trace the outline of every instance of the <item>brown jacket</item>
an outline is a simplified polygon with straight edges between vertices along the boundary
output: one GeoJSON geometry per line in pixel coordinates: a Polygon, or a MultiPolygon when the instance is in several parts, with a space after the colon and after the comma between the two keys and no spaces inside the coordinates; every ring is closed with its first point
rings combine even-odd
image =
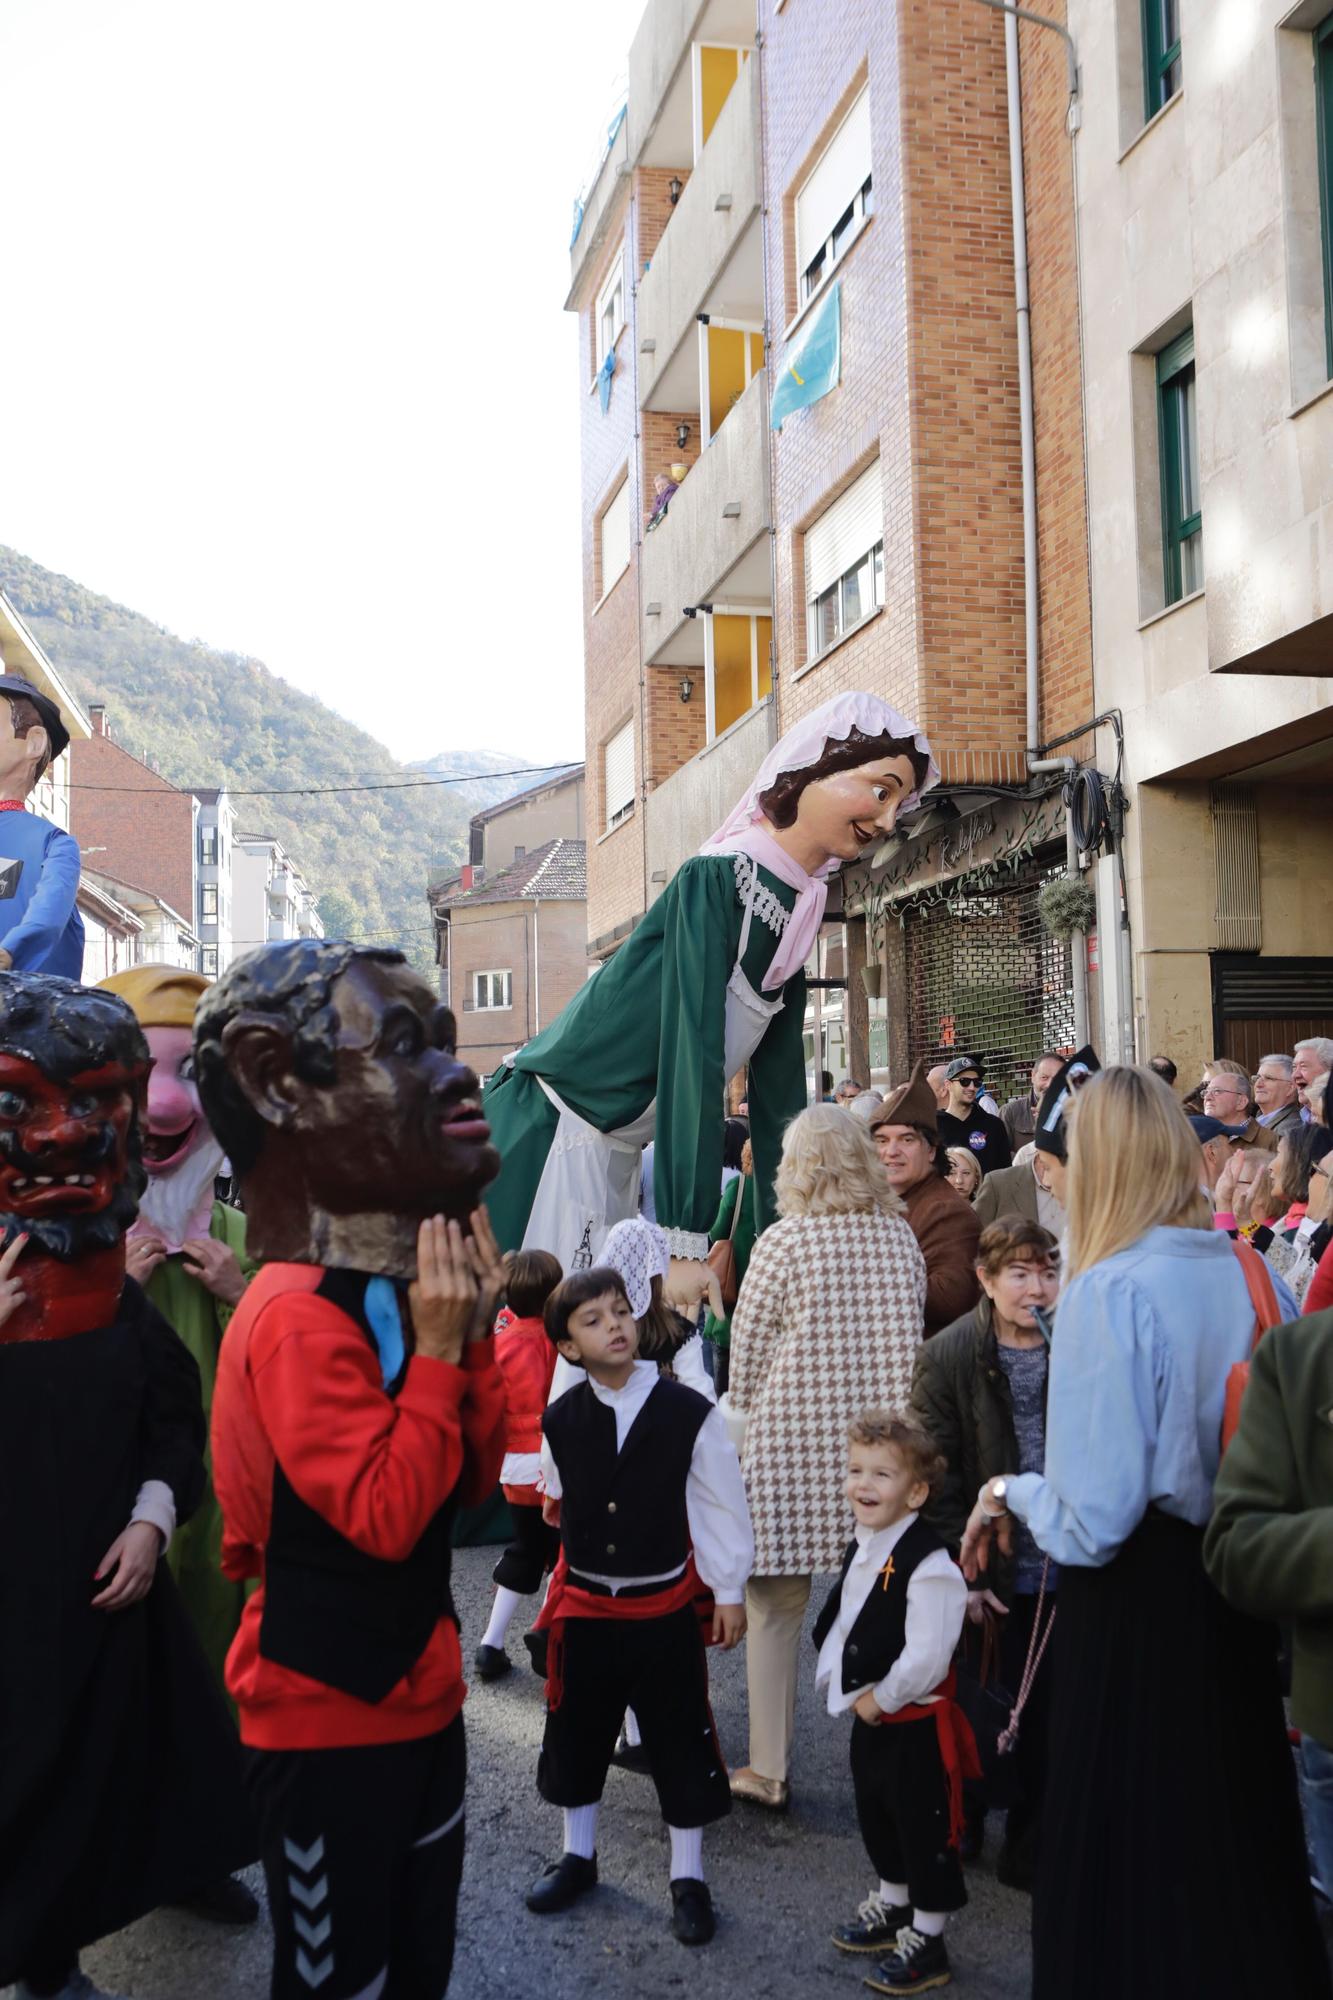
{"type": "Polygon", "coordinates": [[[1259,1124],[1257,1118],[1250,1118],[1239,1134],[1247,1148],[1255,1148],[1276,1153],[1281,1134],[1259,1124]]]}
{"type": "Polygon", "coordinates": [[[927,1288],[925,1311],[925,1335],[926,1339],[973,1308],[980,1294],[974,1268],[981,1225],[969,1202],[933,1171],[904,1194],[908,1222],[918,1242],[926,1264],[927,1288]]]}

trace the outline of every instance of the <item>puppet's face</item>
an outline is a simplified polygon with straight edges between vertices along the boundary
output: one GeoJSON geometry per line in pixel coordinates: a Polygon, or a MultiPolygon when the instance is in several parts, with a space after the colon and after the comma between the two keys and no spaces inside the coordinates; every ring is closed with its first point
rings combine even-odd
{"type": "Polygon", "coordinates": [[[150,1026],[144,1032],[155,1063],[148,1082],[146,1117],[144,1122],[143,1163],[150,1177],[169,1174],[185,1161],[207,1130],[195,1084],[192,1032],[189,1028],[150,1026]]]}
{"type": "Polygon", "coordinates": [[[848,861],[855,859],[877,838],[892,832],[902,804],[915,788],[913,761],[903,754],[880,759],[806,784],[799,798],[796,824],[828,857],[848,861]]]}
{"type": "Polygon", "coordinates": [[[333,983],[332,1003],[338,1017],[336,1082],[331,1086],[285,1080],[296,1113],[291,1135],[300,1153],[308,1199],[332,1214],[388,1212],[417,1218],[440,1212],[463,1218],[500,1167],[480,1105],[477,1078],[454,1054],[454,1020],[422,977],[406,966],[359,959],[333,983]]]}
{"type": "Polygon", "coordinates": [[[0,1052],[0,1211],[15,1217],[22,1227],[105,1213],[131,1180],[131,1136],[135,1128],[139,1076],[112,1062],[57,1081],[22,1056],[0,1052]]]}
{"type": "Polygon", "coordinates": [[[19,800],[26,798],[36,781],[37,767],[46,752],[48,740],[45,729],[30,725],[33,711],[30,703],[24,702],[29,724],[25,734],[18,734],[15,729],[16,715],[13,700],[0,694],[0,797],[19,800]]]}

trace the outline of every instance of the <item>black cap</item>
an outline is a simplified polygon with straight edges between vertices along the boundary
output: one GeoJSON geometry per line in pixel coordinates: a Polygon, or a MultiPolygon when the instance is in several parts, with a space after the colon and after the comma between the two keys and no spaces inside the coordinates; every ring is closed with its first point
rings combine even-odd
{"type": "Polygon", "coordinates": [[[52,762],[67,748],[70,738],[57,705],[28,681],[16,676],[0,675],[0,694],[24,697],[33,704],[48,735],[52,762]]]}
{"type": "Polygon", "coordinates": [[[1198,1114],[1188,1116],[1188,1121],[1197,1139],[1204,1144],[1218,1137],[1224,1137],[1230,1140],[1243,1138],[1243,1131],[1235,1127],[1229,1127],[1210,1115],[1198,1114]]]}
{"type": "Polygon", "coordinates": [[[946,1070],[946,1080],[951,1081],[969,1072],[975,1072],[980,1083],[984,1074],[981,1063],[969,1057],[963,1056],[952,1059],[946,1070]]]}
{"type": "Polygon", "coordinates": [[[1073,1095],[1101,1066],[1098,1058],[1090,1046],[1086,1046],[1066,1061],[1044,1094],[1035,1121],[1033,1140],[1036,1149],[1063,1161],[1068,1160],[1066,1119],[1073,1095]]]}

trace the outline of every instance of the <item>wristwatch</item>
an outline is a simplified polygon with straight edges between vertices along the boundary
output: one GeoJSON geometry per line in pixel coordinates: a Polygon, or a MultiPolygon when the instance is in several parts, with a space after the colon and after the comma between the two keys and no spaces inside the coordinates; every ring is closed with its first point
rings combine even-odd
{"type": "Polygon", "coordinates": [[[989,1482],[982,1489],[980,1498],[983,1512],[990,1518],[998,1518],[1007,1512],[1007,1480],[1003,1477],[997,1477],[989,1482]],[[996,1503],[993,1507],[987,1505],[988,1497],[996,1503]]]}

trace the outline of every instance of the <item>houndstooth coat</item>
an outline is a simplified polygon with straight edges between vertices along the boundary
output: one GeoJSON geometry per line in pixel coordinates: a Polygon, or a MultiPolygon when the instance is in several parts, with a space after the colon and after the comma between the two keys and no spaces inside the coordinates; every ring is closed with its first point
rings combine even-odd
{"type": "Polygon", "coordinates": [[[927,1279],[923,1257],[906,1219],[875,1212],[792,1217],[779,1221],[758,1238],[733,1315],[729,1391],[730,1405],[747,1416],[742,1462],[756,1541],[754,1575],[808,1575],[838,1567],[853,1523],[845,1497],[848,1422],[867,1405],[908,1409],[915,1354],[922,1340],[927,1279]]]}

